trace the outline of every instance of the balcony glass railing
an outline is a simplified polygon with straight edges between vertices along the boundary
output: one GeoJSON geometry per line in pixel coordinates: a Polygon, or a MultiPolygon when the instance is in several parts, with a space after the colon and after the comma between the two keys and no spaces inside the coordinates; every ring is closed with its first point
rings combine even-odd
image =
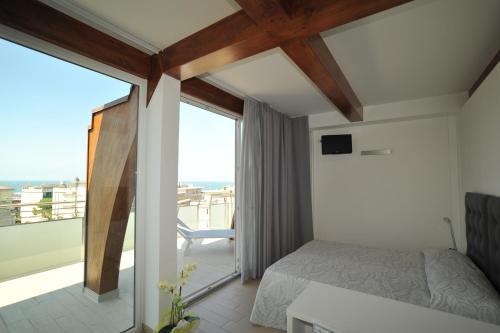
{"type": "Polygon", "coordinates": [[[54,202],[49,200],[43,200],[39,202],[21,203],[8,203],[0,204],[0,226],[7,226],[15,224],[19,224],[54,221],[68,219],[81,218],[85,216],[86,201],[58,201],[54,202]]]}
{"type": "MultiPolygon", "coordinates": [[[[11,222],[0,227],[0,282],[27,275],[79,262],[84,261],[85,200],[76,202],[50,202],[23,204],[8,204],[0,205],[0,211],[7,212],[4,216],[4,223],[6,220],[11,222]]],[[[134,226],[135,222],[134,211],[129,217],[124,243],[123,251],[134,249],[134,226]]]]}
{"type": "Polygon", "coordinates": [[[178,218],[194,230],[217,229],[229,229],[234,228],[233,222],[233,218],[235,206],[235,194],[233,188],[225,188],[218,190],[211,190],[207,191],[196,187],[180,187],[178,190],[178,218]]]}
{"type": "MultiPolygon", "coordinates": [[[[235,272],[235,237],[227,238],[226,233],[221,231],[221,238],[201,238],[205,233],[201,232],[191,238],[179,232],[177,249],[179,268],[188,263],[195,263],[198,267],[191,279],[183,289],[185,295],[189,296],[205,290],[218,281],[227,277],[235,272]]],[[[178,218],[190,229],[194,231],[207,230],[222,230],[234,229],[233,219],[235,207],[235,195],[233,187],[226,187],[219,190],[205,190],[200,187],[178,187],[178,218]]],[[[209,237],[216,237],[212,233],[209,237]]]]}

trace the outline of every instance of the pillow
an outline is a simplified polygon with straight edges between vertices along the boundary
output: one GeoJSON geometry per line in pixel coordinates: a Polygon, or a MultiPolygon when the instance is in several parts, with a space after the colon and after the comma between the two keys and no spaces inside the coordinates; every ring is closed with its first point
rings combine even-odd
{"type": "Polygon", "coordinates": [[[500,296],[480,269],[466,256],[454,250],[431,249],[423,251],[425,258],[425,268],[429,290],[431,296],[430,307],[435,309],[452,313],[495,324],[500,326],[500,296]]]}

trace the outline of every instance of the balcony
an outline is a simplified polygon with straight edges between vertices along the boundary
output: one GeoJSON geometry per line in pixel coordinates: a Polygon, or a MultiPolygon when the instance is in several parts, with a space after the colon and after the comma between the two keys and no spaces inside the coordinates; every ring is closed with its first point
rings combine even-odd
{"type": "Polygon", "coordinates": [[[58,332],[91,331],[99,328],[98,332],[114,332],[126,330],[133,325],[134,255],[134,217],[132,213],[128,225],[121,260],[119,280],[119,297],[98,303],[94,302],[83,294],[83,282],[84,272],[82,239],[83,217],[42,222],[26,223],[0,227],[0,323],[0,332],[19,331],[31,332],[32,328],[42,331],[58,332]],[[2,319],[6,326],[2,326],[2,319]]]}
{"type": "Polygon", "coordinates": [[[234,241],[226,239],[210,239],[195,241],[183,255],[183,250],[185,239],[178,238],[178,256],[179,268],[184,263],[197,263],[197,269],[193,274],[190,281],[183,289],[184,295],[190,295],[235,272],[234,251],[234,241]]]}
{"type": "MultiPolygon", "coordinates": [[[[10,224],[0,227],[0,332],[7,332],[11,325],[27,325],[49,327],[57,327],[69,332],[81,330],[88,331],[98,327],[103,328],[100,332],[111,332],[122,331],[132,326],[134,303],[134,241],[135,219],[133,211],[129,219],[121,259],[119,279],[119,298],[96,303],[83,294],[84,256],[83,239],[85,203],[81,201],[65,202],[47,202],[38,203],[1,205],[0,209],[4,212],[10,224]],[[36,321],[42,318],[48,318],[42,322],[36,321]],[[2,322],[8,324],[4,329],[2,322]]],[[[184,291],[185,295],[193,293],[235,272],[234,247],[234,239],[197,239],[187,248],[185,239],[179,235],[177,244],[179,268],[185,263],[196,263],[198,267],[184,291]]],[[[230,191],[211,191],[203,192],[199,190],[195,196],[188,194],[179,202],[178,214],[192,229],[199,230],[231,228],[234,205],[234,194],[230,191]]]]}
{"type": "MultiPolygon", "coordinates": [[[[185,295],[190,295],[228,276],[235,272],[235,238],[204,238],[194,239],[190,244],[179,232],[177,242],[179,267],[187,263],[196,263],[198,268],[193,274],[191,279],[183,290],[185,295]]],[[[234,229],[233,220],[235,201],[234,191],[230,188],[225,188],[220,190],[204,191],[199,187],[179,187],[178,192],[178,218],[190,229],[194,231],[219,230],[229,230],[234,229]]]]}

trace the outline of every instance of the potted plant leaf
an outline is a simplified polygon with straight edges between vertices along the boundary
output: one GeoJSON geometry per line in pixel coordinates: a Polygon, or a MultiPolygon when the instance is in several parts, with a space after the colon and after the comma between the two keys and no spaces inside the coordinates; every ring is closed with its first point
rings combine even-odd
{"type": "Polygon", "coordinates": [[[159,333],[192,333],[197,329],[200,323],[200,318],[186,311],[186,304],[183,300],[182,293],[182,289],[186,284],[192,273],[196,268],[196,264],[186,264],[181,272],[179,272],[176,283],[170,283],[166,281],[159,281],[159,289],[171,296],[171,304],[162,317],[158,326],[157,331],[159,333]]]}

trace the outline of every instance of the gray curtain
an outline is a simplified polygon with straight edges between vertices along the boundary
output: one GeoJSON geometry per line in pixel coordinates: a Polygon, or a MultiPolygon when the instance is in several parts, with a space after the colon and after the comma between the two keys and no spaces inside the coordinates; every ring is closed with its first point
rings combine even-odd
{"type": "Polygon", "coordinates": [[[243,281],[261,277],[267,267],[313,238],[310,172],[309,134],[308,117],[292,118],[273,110],[266,104],[247,99],[244,106],[242,148],[241,155],[241,167],[238,198],[237,229],[238,249],[240,261],[239,267],[243,281]]]}

